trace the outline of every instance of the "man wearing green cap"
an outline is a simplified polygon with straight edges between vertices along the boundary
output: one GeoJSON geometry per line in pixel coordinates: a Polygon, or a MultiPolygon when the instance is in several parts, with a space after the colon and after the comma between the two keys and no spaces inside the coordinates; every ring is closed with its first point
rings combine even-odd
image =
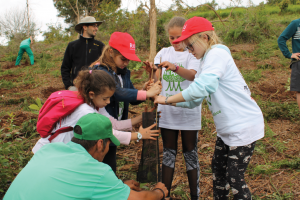
{"type": "Polygon", "coordinates": [[[111,168],[102,162],[104,157],[108,151],[110,142],[118,146],[120,143],[116,137],[112,134],[112,124],[108,118],[97,113],[90,113],[79,119],[74,129],[74,136],[71,142],[66,144],[62,143],[51,143],[43,146],[32,158],[25,167],[18,175],[13,182],[4,197],[4,200],[8,200],[12,199],[17,200],[25,199],[36,200],[50,200],[57,199],[61,200],[82,199],[94,199],[117,200],[127,199],[131,200],[138,199],[157,199],[155,200],[163,199],[168,192],[163,183],[158,183],[153,191],[140,191],[139,184],[132,180],[123,182],[117,178],[111,168]]]}

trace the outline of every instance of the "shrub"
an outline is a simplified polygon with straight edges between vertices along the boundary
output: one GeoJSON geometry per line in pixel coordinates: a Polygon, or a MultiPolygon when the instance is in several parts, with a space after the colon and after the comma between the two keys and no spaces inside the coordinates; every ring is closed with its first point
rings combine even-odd
{"type": "Polygon", "coordinates": [[[67,41],[69,39],[70,35],[65,31],[63,29],[61,25],[62,24],[54,25],[48,24],[48,31],[45,31],[43,34],[43,35],[45,38],[44,42],[48,44],[50,44],[54,42],[67,41]]]}
{"type": "Polygon", "coordinates": [[[245,9],[244,15],[240,16],[239,19],[234,19],[230,25],[229,31],[225,29],[223,33],[225,37],[224,36],[224,41],[230,43],[256,42],[259,42],[263,40],[261,39],[268,38],[269,36],[271,31],[272,31],[270,23],[267,17],[267,13],[265,7],[266,6],[261,6],[257,8],[250,8],[246,10],[245,9]]]}

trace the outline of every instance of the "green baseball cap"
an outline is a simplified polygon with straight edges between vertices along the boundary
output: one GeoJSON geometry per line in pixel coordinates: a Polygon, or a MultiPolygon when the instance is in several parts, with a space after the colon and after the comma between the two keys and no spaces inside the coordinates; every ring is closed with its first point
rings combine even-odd
{"type": "Polygon", "coordinates": [[[109,138],[116,146],[120,146],[120,141],[113,135],[112,126],[111,120],[103,115],[96,113],[90,113],[86,115],[85,115],[79,119],[75,127],[80,125],[82,132],[82,134],[75,133],[75,131],[73,131],[74,133],[74,137],[78,139],[87,140],[96,140],[109,138]]]}

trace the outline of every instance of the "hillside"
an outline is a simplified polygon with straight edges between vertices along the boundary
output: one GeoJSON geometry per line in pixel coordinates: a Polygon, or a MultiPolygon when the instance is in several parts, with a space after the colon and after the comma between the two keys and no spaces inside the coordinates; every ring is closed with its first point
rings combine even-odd
{"type": "MultiPolygon", "coordinates": [[[[230,17],[224,24],[220,22],[213,22],[214,26],[226,45],[230,48],[233,57],[239,69],[243,75],[251,91],[254,98],[263,112],[265,120],[265,137],[257,142],[253,156],[246,173],[246,179],[254,199],[300,199],[300,193],[298,187],[300,180],[300,136],[299,109],[296,103],[295,93],[289,91],[289,79],[290,75],[289,60],[283,57],[277,45],[277,39],[280,34],[292,20],[299,18],[299,15],[291,11],[284,14],[277,12],[268,12],[268,7],[259,6],[255,8],[244,9],[243,14],[230,17]]],[[[35,58],[35,64],[31,67],[27,54],[23,59],[20,66],[14,66],[19,46],[15,44],[5,47],[0,47],[0,198],[2,197],[13,179],[32,157],[31,149],[40,136],[36,132],[37,114],[27,106],[31,104],[36,104],[36,98],[40,98],[44,102],[52,92],[64,89],[61,78],[60,68],[65,49],[69,41],[76,39],[76,35],[65,39],[41,42],[35,43],[32,48],[35,58]]],[[[202,112],[202,129],[199,135],[198,150],[201,172],[200,183],[201,199],[212,199],[212,177],[210,165],[214,149],[216,134],[211,113],[204,101],[202,112]]],[[[122,179],[135,179],[140,156],[142,143],[131,142],[130,146],[120,146],[117,152],[118,176],[122,179]]],[[[176,168],[173,183],[173,196],[179,199],[188,199],[189,192],[180,139],[179,140],[179,153],[177,157],[176,168]]],[[[146,79],[143,69],[135,62],[131,62],[129,67],[132,71],[132,81],[139,90],[146,79]]],[[[139,47],[138,56],[144,61],[148,56],[146,48],[139,47]]],[[[138,106],[131,106],[130,110],[139,113],[143,112],[146,102],[138,106]]],[[[162,18],[166,21],[173,15],[161,13],[162,18]]],[[[160,156],[162,159],[162,142],[160,137],[160,156]]],[[[211,21],[219,21],[214,16],[211,21]]],[[[145,185],[144,188],[151,188],[151,185],[145,185]]],[[[187,16],[197,15],[191,12],[187,16]]],[[[292,47],[289,41],[288,46],[292,47]]],[[[108,40],[103,40],[105,44],[108,40]]]]}

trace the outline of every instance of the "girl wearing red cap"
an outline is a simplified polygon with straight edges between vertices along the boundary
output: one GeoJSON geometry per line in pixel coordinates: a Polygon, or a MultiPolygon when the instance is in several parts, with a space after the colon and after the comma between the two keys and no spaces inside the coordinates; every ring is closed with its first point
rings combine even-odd
{"type": "Polygon", "coordinates": [[[212,159],[213,187],[214,199],[228,199],[230,187],[235,199],[251,199],[251,194],[244,179],[244,175],[253,153],[256,141],[264,136],[264,121],[262,113],[255,101],[251,98],[251,94],[249,89],[241,74],[236,66],[228,48],[223,45],[219,45],[220,41],[214,30],[212,24],[204,18],[198,17],[193,17],[186,22],[183,28],[181,37],[172,43],[178,43],[183,41],[187,48],[197,59],[201,59],[201,73],[188,88],[184,90],[180,93],[169,97],[160,96],[156,98],[155,103],[163,104],[167,105],[171,104],[178,107],[192,108],[201,104],[205,97],[213,116],[217,132],[217,136],[214,155],[212,159]]]}
{"type": "MultiPolygon", "coordinates": [[[[55,124],[53,129],[51,132],[52,134],[47,137],[39,139],[35,146],[34,146],[32,150],[35,154],[40,148],[46,144],[57,142],[62,142],[67,143],[71,140],[74,135],[73,130],[60,133],[55,137],[52,136],[55,135],[56,131],[66,127],[74,127],[79,119],[83,116],[89,113],[98,113],[107,117],[111,120],[113,128],[113,134],[117,137],[121,144],[128,145],[131,140],[137,140],[138,132],[124,132],[127,131],[131,131],[133,125],[137,124],[141,121],[141,117],[137,117],[132,119],[118,121],[107,113],[105,109],[105,106],[110,103],[110,97],[114,94],[116,86],[114,79],[107,74],[106,72],[97,70],[81,70],[75,80],[76,89],[78,87],[78,95],[83,97],[85,103],[80,105],[70,114],[55,124]]],[[[139,132],[141,134],[143,139],[155,139],[154,137],[158,136],[157,131],[153,130],[149,131],[153,126],[153,125],[144,129],[141,126],[139,132]]]]}
{"type": "MultiPolygon", "coordinates": [[[[179,130],[181,131],[182,147],[185,160],[190,190],[191,199],[196,200],[199,198],[200,188],[199,190],[200,170],[197,151],[198,132],[201,128],[201,106],[198,106],[192,109],[172,107],[165,105],[158,105],[158,109],[161,113],[160,116],[159,125],[163,141],[162,181],[166,186],[169,191],[169,197],[172,184],[173,177],[177,152],[179,130]]],[[[172,46],[163,49],[158,52],[154,60],[155,64],[163,67],[161,72],[162,82],[162,90],[161,95],[167,96],[171,96],[181,92],[184,89],[188,88],[194,79],[196,74],[199,70],[200,65],[200,61],[187,51],[181,43],[177,44],[172,44],[172,42],[181,36],[182,29],[186,21],[183,17],[173,17],[165,28],[169,36],[169,40],[172,46]]],[[[158,70],[156,70],[156,76],[153,78],[157,79],[158,75],[158,70]]],[[[151,63],[145,63],[146,65],[151,63]]]]}
{"type": "MultiPolygon", "coordinates": [[[[110,115],[119,120],[124,120],[128,118],[128,112],[129,104],[136,105],[146,100],[147,97],[153,97],[159,94],[161,90],[160,82],[155,83],[149,90],[139,90],[135,89],[130,79],[130,71],[126,68],[130,60],[137,61],[141,60],[136,56],[135,51],[135,42],[133,38],[127,33],[118,32],[114,32],[111,36],[109,41],[109,45],[106,46],[100,58],[90,66],[94,69],[101,70],[105,71],[113,77],[116,83],[116,89],[114,94],[110,99],[110,103],[105,108],[110,115]]],[[[111,168],[116,172],[116,146],[114,145],[110,147],[109,151],[105,157],[103,162],[111,166],[111,168]]]]}

